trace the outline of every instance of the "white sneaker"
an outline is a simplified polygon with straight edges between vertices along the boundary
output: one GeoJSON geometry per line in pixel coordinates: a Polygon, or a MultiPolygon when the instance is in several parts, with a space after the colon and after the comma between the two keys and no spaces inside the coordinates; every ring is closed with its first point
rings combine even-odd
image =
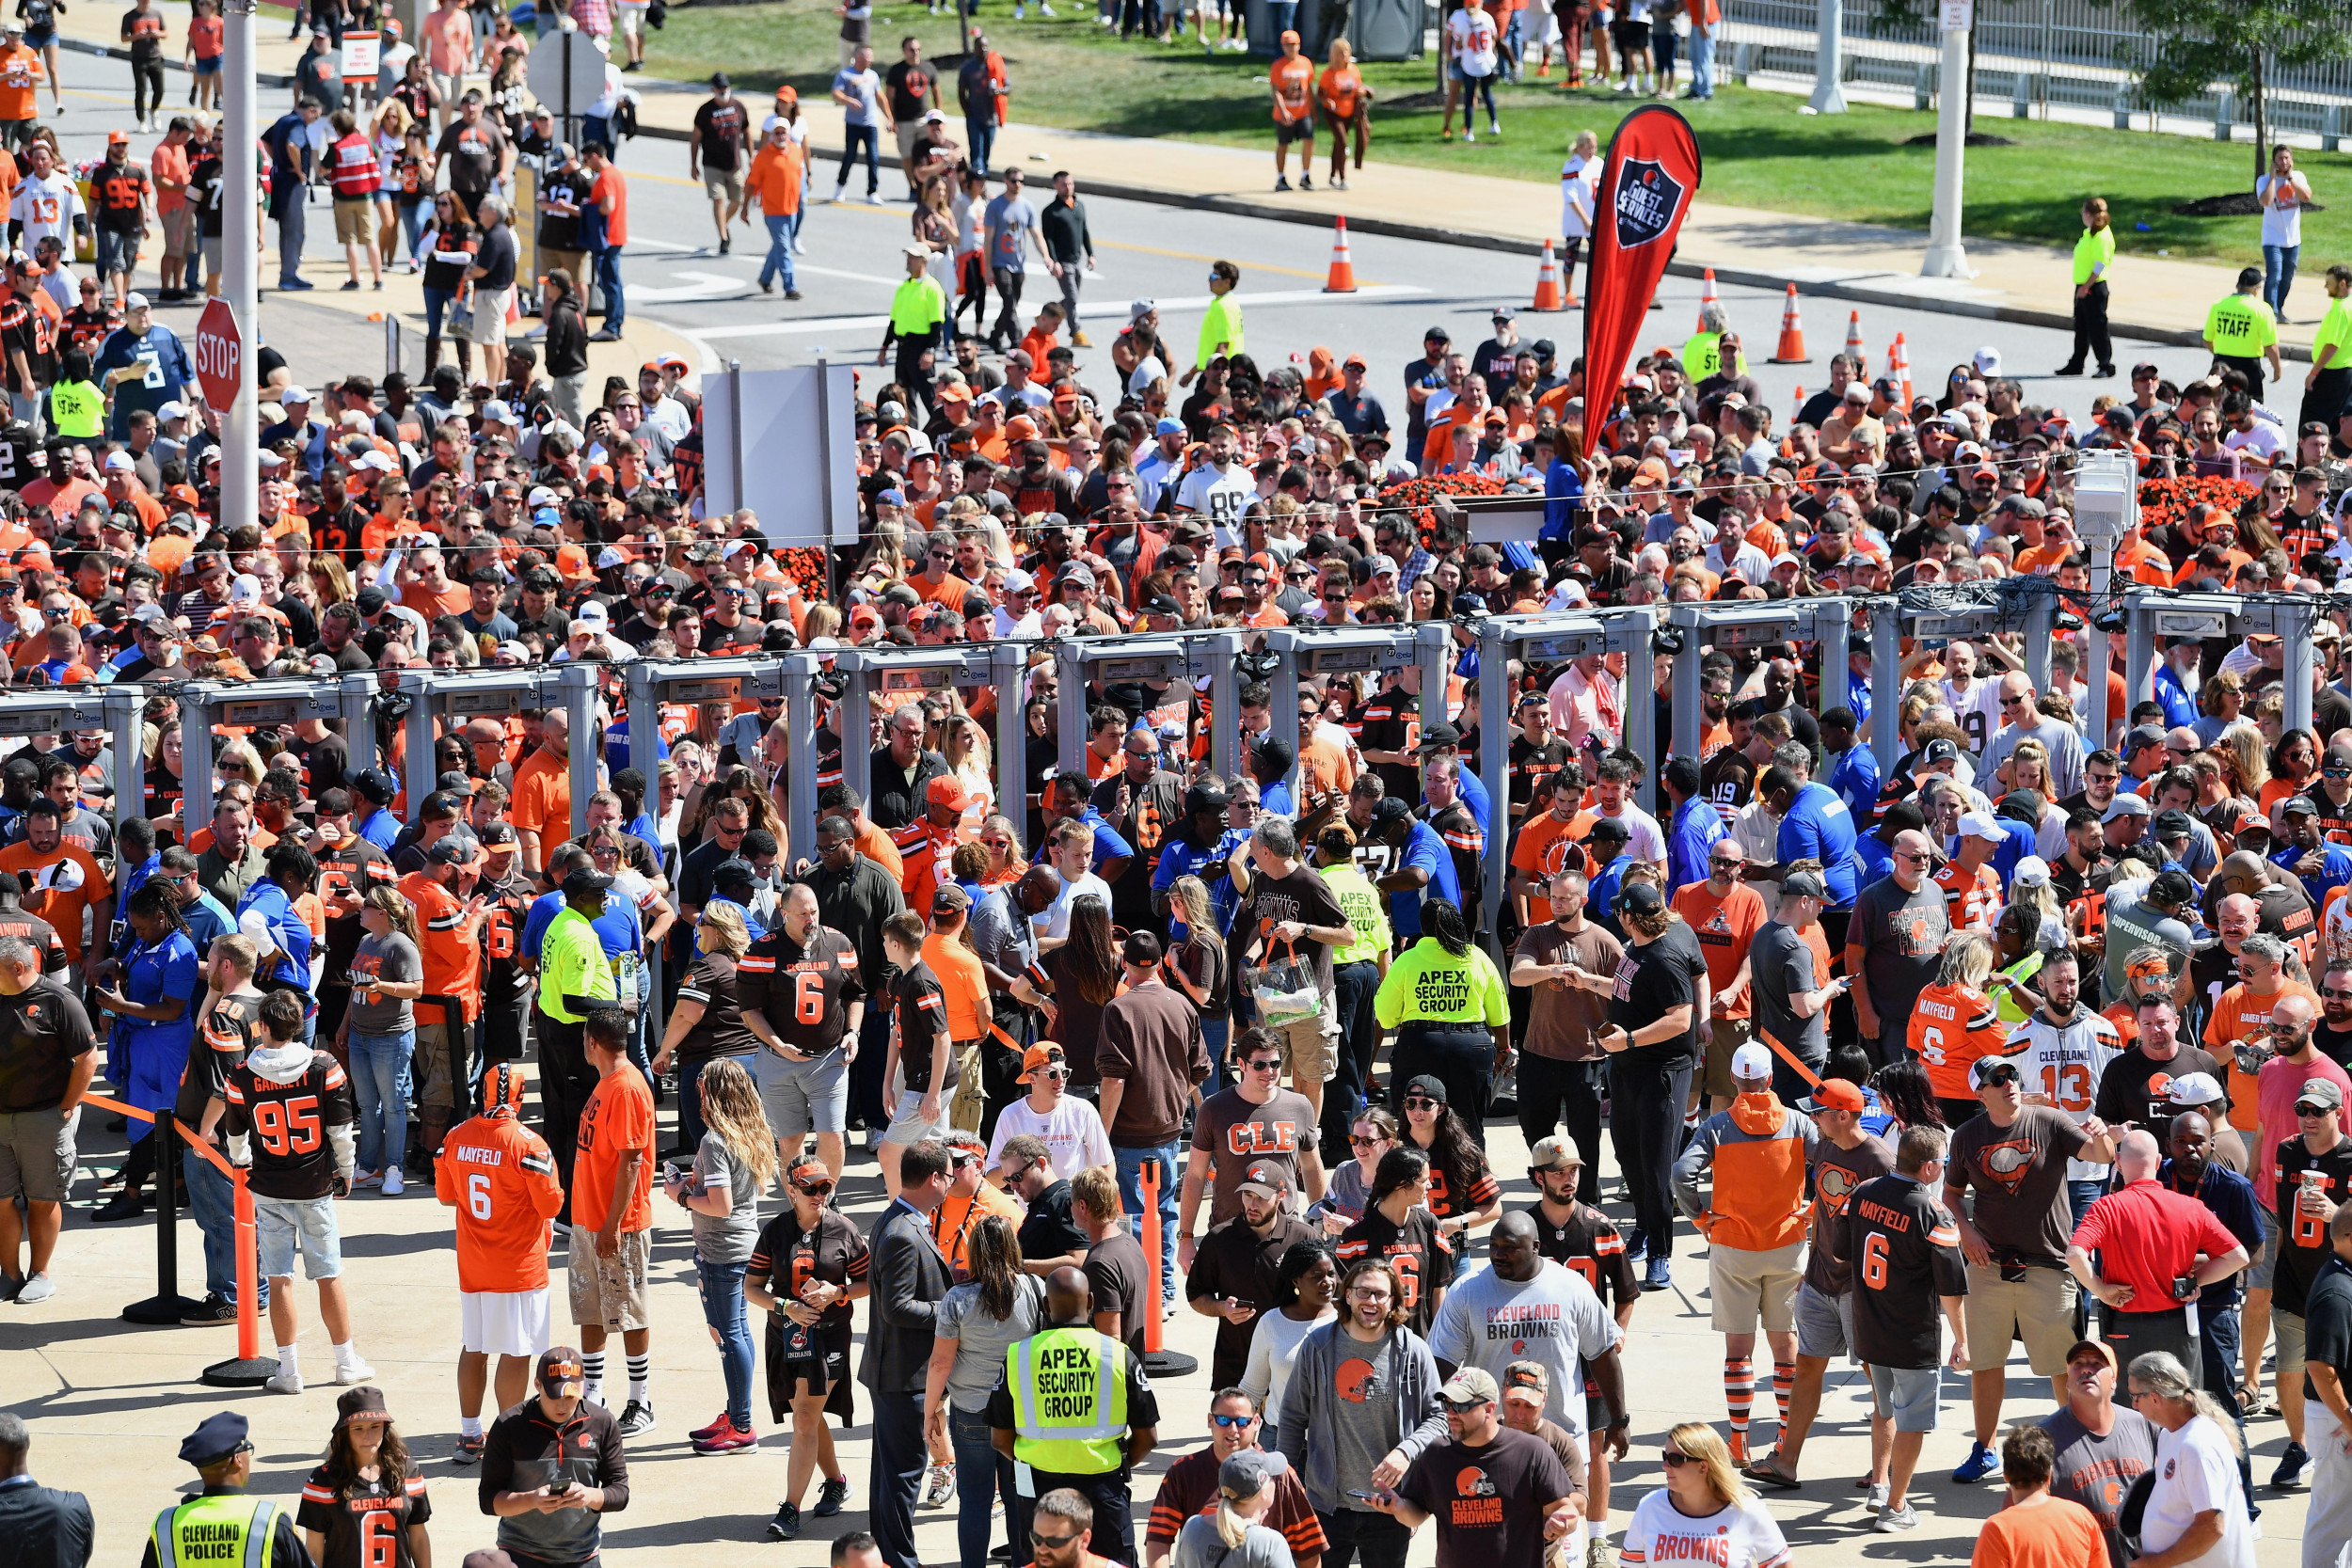
{"type": "Polygon", "coordinates": [[[381,1173],[376,1171],[360,1170],[356,1172],[350,1183],[351,1190],[355,1192],[364,1189],[379,1186],[382,1180],[381,1173]]]}
{"type": "Polygon", "coordinates": [[[877,192],[870,192],[863,198],[866,205],[876,207],[883,207],[889,204],[877,192]]]}
{"type": "Polygon", "coordinates": [[[273,1375],[265,1381],[267,1390],[276,1393],[298,1395],[305,1389],[303,1380],[298,1370],[291,1371],[281,1371],[273,1375]]]}
{"type": "Polygon", "coordinates": [[[383,1173],[381,1180],[381,1193],[388,1197],[401,1196],[405,1190],[405,1181],[402,1169],[398,1166],[387,1166],[383,1173]]]}
{"type": "Polygon", "coordinates": [[[350,1362],[338,1362],[335,1380],[339,1386],[355,1386],[367,1383],[376,1375],[375,1370],[362,1360],[354,1357],[350,1362]]]}
{"type": "Polygon", "coordinates": [[[1475,132],[1465,126],[1463,139],[1466,144],[1474,144],[1476,140],[1475,132]]]}

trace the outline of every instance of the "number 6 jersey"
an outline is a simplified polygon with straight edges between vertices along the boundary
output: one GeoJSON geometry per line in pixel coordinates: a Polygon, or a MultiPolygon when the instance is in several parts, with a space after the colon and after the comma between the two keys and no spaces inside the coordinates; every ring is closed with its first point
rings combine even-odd
{"type": "Polygon", "coordinates": [[[760,1012],[779,1039],[812,1056],[829,1052],[843,1042],[850,1003],[867,995],[859,973],[856,946],[835,929],[818,925],[803,945],[782,927],[755,942],[737,966],[737,999],[740,1012],[760,1012]]]}
{"type": "Polygon", "coordinates": [[[223,1128],[230,1138],[249,1137],[251,1156],[249,1184],[254,1195],[290,1200],[307,1200],[328,1196],[338,1160],[331,1131],[351,1129],[355,1118],[354,1096],[347,1076],[330,1054],[311,1050],[296,1075],[286,1081],[264,1076],[262,1069],[292,1065],[296,1052],[275,1046],[253,1053],[228,1073],[223,1098],[227,1106],[223,1128]]]}
{"type": "Polygon", "coordinates": [[[549,1220],[563,1212],[564,1196],[548,1143],[520,1121],[511,1104],[498,1103],[448,1132],[436,1170],[437,1196],[454,1210],[456,1256],[461,1291],[468,1293],[520,1293],[542,1290],[550,1283],[547,1260],[549,1220]]]}

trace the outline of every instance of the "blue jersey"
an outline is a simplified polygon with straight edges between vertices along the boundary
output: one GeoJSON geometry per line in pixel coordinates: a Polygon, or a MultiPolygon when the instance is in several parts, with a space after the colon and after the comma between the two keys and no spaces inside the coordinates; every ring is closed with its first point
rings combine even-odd
{"type": "Polygon", "coordinates": [[[131,896],[160,870],[160,851],[150,855],[145,862],[135,867],[124,867],[117,893],[120,903],[126,906],[131,896]]]}
{"type": "MultiPolygon", "coordinates": [[[[624,718],[606,731],[605,764],[609,772],[616,773],[634,766],[631,757],[631,744],[628,729],[628,720],[624,718]]],[[[671,753],[657,723],[655,738],[656,762],[668,760],[671,753]]]]}
{"type": "Polygon", "coordinates": [[[1635,863],[1630,853],[1620,853],[1616,858],[1591,874],[1588,879],[1587,911],[1595,920],[1622,940],[1623,931],[1613,912],[1613,906],[1624,874],[1635,863]]]}
{"type": "Polygon", "coordinates": [[[283,984],[307,992],[310,986],[310,959],[313,938],[306,920],[294,910],[286,892],[274,881],[264,880],[252,886],[240,902],[236,912],[240,922],[249,912],[258,913],[265,923],[277,950],[270,956],[257,978],[283,984]]]}
{"type": "Polygon", "coordinates": [[[1457,768],[1457,788],[1463,801],[1470,809],[1483,834],[1491,832],[1491,798],[1486,786],[1469,768],[1465,759],[1464,765],[1457,768]]]}
{"type": "Polygon", "coordinates": [[[209,954],[213,941],[222,935],[234,934],[238,928],[235,918],[209,893],[200,891],[195,902],[183,907],[181,911],[191,940],[200,956],[209,954]]]}
{"type": "Polygon", "coordinates": [[[1856,880],[1854,817],[1839,796],[1826,784],[1809,782],[1797,792],[1780,827],[1776,851],[1778,863],[1784,865],[1795,860],[1817,859],[1822,863],[1830,908],[1851,907],[1857,891],[1856,880]]]}
{"type": "Polygon", "coordinates": [[[1093,846],[1089,869],[1098,872],[1106,862],[1132,858],[1135,851],[1132,846],[1102,816],[1097,809],[1089,804],[1078,819],[1093,832],[1093,846]]]}
{"type": "Polygon", "coordinates": [[[519,942],[519,952],[535,962],[540,961],[546,930],[555,916],[565,907],[565,898],[562,891],[552,891],[534,899],[527,913],[525,927],[519,942]]]}
{"type": "Polygon", "coordinates": [[[127,436],[129,415],[137,410],[155,412],[168,403],[180,400],[195,378],[194,364],[184,345],[171,329],[157,323],[142,334],[134,334],[127,326],[116,329],[104,342],[93,364],[93,378],[103,383],[113,371],[136,368],[141,373],[113,383],[111,428],[117,439],[127,436]]]}
{"type": "Polygon", "coordinates": [[[1856,825],[1867,820],[1874,815],[1882,785],[1881,776],[1874,753],[1867,745],[1858,744],[1830,760],[1824,782],[1844,801],[1856,825]]]}
{"type": "MultiPolygon", "coordinates": [[[[1229,829],[1206,850],[1195,845],[1187,836],[1171,836],[1162,843],[1152,880],[1154,895],[1165,895],[1178,878],[1190,875],[1200,878],[1208,891],[1220,937],[1229,933],[1239,897],[1224,866],[1232,852],[1248,835],[1241,831],[1229,829]]],[[[1172,941],[1186,941],[1189,931],[1172,906],[1168,917],[1168,932],[1172,941]]]]}
{"type": "Polygon", "coordinates": [[[2314,874],[2294,869],[2308,852],[2296,846],[2276,851],[2269,857],[2271,863],[2294,870],[2310,898],[2313,909],[2325,909],[2327,894],[2334,887],[2352,883],[2352,851],[2331,842],[2323,842],[2316,852],[2324,856],[2325,867],[2314,874]]]}
{"type": "Polygon", "coordinates": [[[1401,871],[1418,867],[1428,872],[1430,879],[1424,888],[1393,891],[1389,895],[1391,927],[1399,937],[1418,937],[1422,933],[1421,908],[1425,896],[1437,896],[1460,905],[1460,888],[1454,867],[1452,855],[1439,832],[1424,821],[1415,820],[1406,841],[1399,850],[1395,869],[1401,871]]]}
{"type": "Polygon", "coordinates": [[[1297,814],[1292,790],[1286,780],[1261,786],[1261,808],[1264,815],[1294,818],[1297,814]]]}
{"type": "Polygon", "coordinates": [[[376,809],[363,820],[354,825],[357,835],[389,855],[404,826],[389,809],[376,809]]]}
{"type": "Polygon", "coordinates": [[[1702,797],[1693,797],[1676,811],[1669,826],[1667,890],[1669,896],[1682,886],[1707,879],[1708,852],[1713,844],[1728,836],[1717,809],[1702,797]]]}

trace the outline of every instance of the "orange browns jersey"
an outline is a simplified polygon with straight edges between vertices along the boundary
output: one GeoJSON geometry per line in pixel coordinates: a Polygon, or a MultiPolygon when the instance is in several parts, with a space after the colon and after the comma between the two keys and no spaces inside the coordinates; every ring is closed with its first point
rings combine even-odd
{"type": "Polygon", "coordinates": [[[474,1117],[447,1133],[435,1181],[439,1201],[455,1209],[455,1243],[461,1292],[517,1293],[548,1287],[548,1221],[562,1212],[564,1196],[548,1143],[503,1107],[498,1114],[474,1117]]]}
{"type": "Polygon", "coordinates": [[[570,837],[571,805],[568,761],[552,758],[542,749],[526,757],[516,768],[507,816],[519,832],[531,832],[541,837],[544,852],[570,837]]]}
{"type": "MultiPolygon", "coordinates": [[[[1521,826],[1509,861],[1514,872],[1532,880],[1539,887],[1546,885],[1549,877],[1564,868],[1587,869],[1588,857],[1581,846],[1596,818],[1589,811],[1579,811],[1567,823],[1560,823],[1549,810],[1532,814],[1521,826]]],[[[1528,894],[1531,923],[1551,919],[1551,907],[1548,897],[1538,893],[1528,894]]]]}
{"type": "Polygon", "coordinates": [[[929,915],[936,890],[953,880],[952,857],[956,848],[974,835],[959,822],[946,830],[938,829],[924,818],[912,825],[913,837],[898,845],[901,854],[901,889],[908,909],[929,915]]]}
{"type": "Polygon", "coordinates": [[[1951,929],[1987,930],[2003,902],[1999,879],[1990,863],[1979,866],[1972,877],[1958,862],[1947,862],[1933,876],[1934,884],[1941,890],[1947,905],[1947,918],[1951,929]]]}
{"type": "Polygon", "coordinates": [[[79,965],[83,958],[84,911],[111,897],[113,889],[103,870],[87,850],[69,841],[63,841],[46,855],[34,850],[29,842],[20,842],[0,850],[0,869],[16,873],[25,887],[22,907],[46,920],[56,931],[70,964],[79,965]]]}
{"type": "Polygon", "coordinates": [[[467,910],[451,892],[421,871],[399,879],[398,892],[413,905],[418,918],[425,997],[452,997],[459,1000],[468,1020],[480,1011],[481,941],[467,910]]]}
{"type": "Polygon", "coordinates": [[[1348,121],[1354,119],[1362,91],[1362,80],[1359,71],[1352,66],[1327,68],[1320,73],[1316,85],[1317,96],[1323,106],[1336,120],[1348,121]]]}
{"type": "MultiPolygon", "coordinates": [[[[1746,959],[1752,940],[1769,918],[1760,895],[1745,882],[1735,882],[1724,897],[1715,896],[1705,880],[1677,889],[1670,904],[1682,918],[1702,948],[1713,996],[1722,997],[1730,988],[1746,959]]],[[[1752,1007],[1745,994],[1726,1010],[1726,1018],[1748,1019],[1752,1007]]],[[[1817,970],[1826,983],[1827,968],[1817,970]]]]}
{"type": "MultiPolygon", "coordinates": [[[[2306,998],[2315,1015],[2321,1006],[2315,992],[2306,984],[2281,978],[2280,989],[2266,998],[2253,995],[2243,983],[2228,988],[2217,1000],[2206,1023],[2205,1050],[2227,1068],[2231,1127],[2244,1132],[2253,1132],[2259,1125],[2256,1077],[2242,1070],[2235,1061],[2235,1046],[2252,1037],[2257,1028],[2268,1023],[2278,1001],[2292,994],[2306,998]]],[[[0,854],[0,865],[5,863],[5,854],[0,854]]]]}
{"type": "Polygon", "coordinates": [[[1971,987],[1948,985],[1939,981],[1922,990],[1909,1022],[1907,1043],[1926,1069],[1932,1092],[1940,1099],[1973,1100],[1977,1092],[1969,1081],[1969,1070],[1978,1058],[2004,1053],[2008,1030],[1999,1021],[1994,1005],[1986,992],[1971,987]]]}
{"type": "Polygon", "coordinates": [[[1279,124],[1294,124],[1309,117],[1315,75],[1311,63],[1303,55],[1294,57],[1278,57],[1268,69],[1274,95],[1273,118],[1279,124]]]}

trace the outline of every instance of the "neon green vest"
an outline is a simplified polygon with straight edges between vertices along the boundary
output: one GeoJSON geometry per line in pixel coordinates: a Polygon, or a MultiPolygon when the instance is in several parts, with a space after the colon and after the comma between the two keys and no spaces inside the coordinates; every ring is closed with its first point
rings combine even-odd
{"type": "Polygon", "coordinates": [[[103,429],[106,404],[103,391],[94,383],[59,381],[52,386],[52,408],[60,435],[76,438],[95,437],[103,429]]]}
{"type": "MultiPolygon", "coordinates": [[[[2004,1027],[2012,1029],[2029,1021],[2032,1014],[2021,1006],[2005,988],[1993,990],[1996,1017],[2004,1027]]],[[[2041,954],[2031,954],[2010,966],[2002,972],[2021,983],[2028,982],[2040,972],[2044,960],[2041,954]]]]}
{"type": "Polygon", "coordinates": [[[1090,1328],[1051,1328],[1007,1347],[1006,1380],[1014,1401],[1016,1425],[1015,1460],[1053,1474],[1096,1475],[1116,1472],[1125,1463],[1126,1418],[1126,1346],[1090,1328]]]}
{"type": "Polygon", "coordinates": [[[1362,961],[1375,961],[1392,946],[1380,894],[1352,863],[1322,867],[1319,872],[1346,913],[1354,935],[1348,943],[1334,950],[1331,957],[1335,965],[1362,961]]]}
{"type": "Polygon", "coordinates": [[[1722,366],[1719,333],[1701,331],[1687,341],[1683,351],[1682,361],[1686,376],[1693,385],[1720,372],[1722,366]]]}
{"type": "Polygon", "coordinates": [[[221,1494],[195,1498],[160,1512],[153,1526],[152,1536],[158,1568],[267,1568],[278,1503],[241,1494],[221,1494]]]}

